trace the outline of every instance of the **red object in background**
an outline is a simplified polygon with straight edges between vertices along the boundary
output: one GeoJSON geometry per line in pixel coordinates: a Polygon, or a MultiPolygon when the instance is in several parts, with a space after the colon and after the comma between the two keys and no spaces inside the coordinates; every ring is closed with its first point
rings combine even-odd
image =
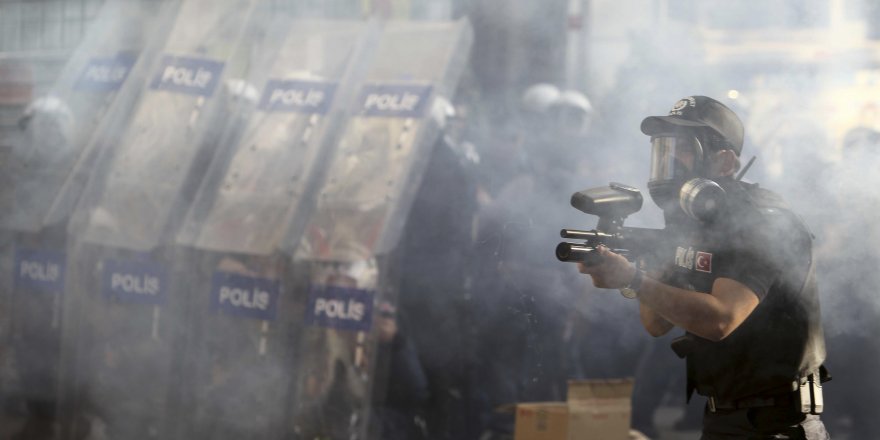
{"type": "Polygon", "coordinates": [[[34,85],[32,72],[29,63],[14,61],[0,61],[0,105],[24,105],[30,102],[32,98],[34,85]]]}

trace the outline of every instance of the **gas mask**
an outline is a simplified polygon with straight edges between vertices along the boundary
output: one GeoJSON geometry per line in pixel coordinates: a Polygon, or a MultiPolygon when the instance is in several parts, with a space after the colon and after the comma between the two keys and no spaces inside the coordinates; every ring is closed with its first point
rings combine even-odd
{"type": "Polygon", "coordinates": [[[712,221],[724,207],[726,202],[726,191],[716,182],[702,176],[708,167],[703,147],[697,137],[679,134],[659,134],[651,137],[651,172],[648,184],[650,195],[655,204],[668,214],[681,210],[690,218],[701,221],[712,221]]]}

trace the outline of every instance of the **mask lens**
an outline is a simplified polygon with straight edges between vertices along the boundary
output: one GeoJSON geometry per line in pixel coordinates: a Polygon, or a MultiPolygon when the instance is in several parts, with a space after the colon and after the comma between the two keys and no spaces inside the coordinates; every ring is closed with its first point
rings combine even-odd
{"type": "Polygon", "coordinates": [[[693,137],[656,136],[651,139],[652,148],[650,181],[659,181],[679,179],[689,177],[693,174],[696,165],[702,161],[702,148],[698,140],[693,137]]]}

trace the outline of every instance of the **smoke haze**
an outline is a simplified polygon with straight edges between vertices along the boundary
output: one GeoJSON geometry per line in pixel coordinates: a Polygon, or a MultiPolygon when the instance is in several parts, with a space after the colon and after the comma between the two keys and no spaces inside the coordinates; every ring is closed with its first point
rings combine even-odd
{"type": "Polygon", "coordinates": [[[746,126],[742,162],[758,157],[744,179],[780,193],[812,229],[831,372],[826,420],[836,438],[877,430],[862,407],[875,408],[880,393],[869,379],[880,363],[876,225],[880,92],[878,5],[866,0],[806,1],[528,0],[292,1],[277,0],[89,1],[0,1],[0,108],[2,268],[0,379],[8,430],[22,429],[35,438],[52,429],[62,438],[380,438],[396,420],[428,438],[474,438],[511,429],[510,418],[493,409],[517,401],[565,400],[565,379],[637,377],[633,425],[649,430],[656,406],[685,412],[683,366],[668,348],[669,338],[652,339],[641,327],[635,302],[592,287],[588,278],[552,256],[561,228],[593,229],[597,220],[569,206],[571,193],[615,181],[638,187],[647,200],[626,226],[662,228],[664,216],[648,197],[649,139],[638,130],[644,116],[665,114],[682,96],[709,95],[735,110],[746,126]]]}

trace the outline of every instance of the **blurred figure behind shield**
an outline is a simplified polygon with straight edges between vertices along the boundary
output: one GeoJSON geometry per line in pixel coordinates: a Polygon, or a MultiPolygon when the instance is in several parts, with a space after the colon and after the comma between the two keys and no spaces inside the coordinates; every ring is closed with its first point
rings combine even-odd
{"type": "Polygon", "coordinates": [[[379,304],[378,318],[376,324],[378,329],[379,343],[376,371],[386,375],[384,387],[380,386],[381,392],[374,392],[374,408],[381,431],[381,440],[417,440],[426,438],[426,429],[423,411],[429,397],[428,381],[412,339],[407,333],[407,324],[401,321],[395,306],[385,300],[379,304]]]}

